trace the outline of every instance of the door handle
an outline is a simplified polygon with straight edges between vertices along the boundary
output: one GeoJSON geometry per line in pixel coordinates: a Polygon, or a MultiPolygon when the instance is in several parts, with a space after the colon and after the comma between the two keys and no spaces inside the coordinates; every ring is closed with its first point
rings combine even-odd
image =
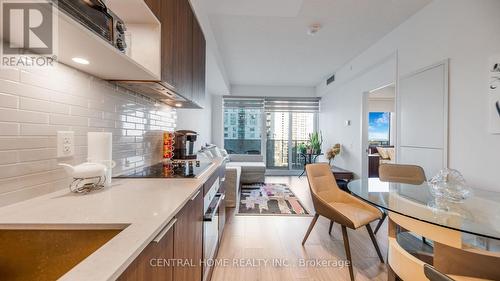
{"type": "Polygon", "coordinates": [[[215,196],[218,197],[219,197],[214,207],[210,206],[208,210],[206,210],[210,212],[204,215],[204,221],[212,221],[222,201],[225,197],[225,194],[220,194],[220,193],[215,196]]]}
{"type": "Polygon", "coordinates": [[[200,194],[201,190],[197,190],[199,191],[189,200],[194,201],[199,194],[200,194]]]}
{"type": "Polygon", "coordinates": [[[170,229],[174,226],[177,221],[177,218],[175,218],[171,220],[164,228],[153,240],[153,242],[158,243],[159,243],[170,229]]]}

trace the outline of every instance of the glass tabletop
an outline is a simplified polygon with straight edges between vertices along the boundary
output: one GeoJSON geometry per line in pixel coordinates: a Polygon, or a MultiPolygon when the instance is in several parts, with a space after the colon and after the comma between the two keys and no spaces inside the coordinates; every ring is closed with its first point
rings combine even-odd
{"type": "Polygon", "coordinates": [[[440,226],[449,228],[466,233],[483,237],[495,239],[500,239],[500,192],[495,192],[483,190],[475,189],[472,196],[460,203],[456,203],[437,199],[431,196],[429,184],[416,185],[387,182],[382,182],[377,178],[371,178],[351,181],[348,185],[349,190],[355,195],[368,202],[386,210],[405,216],[440,226]]]}

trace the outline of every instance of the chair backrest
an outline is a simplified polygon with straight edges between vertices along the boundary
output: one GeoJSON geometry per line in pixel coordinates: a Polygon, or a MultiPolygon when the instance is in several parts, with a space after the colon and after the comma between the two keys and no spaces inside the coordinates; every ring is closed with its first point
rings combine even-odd
{"type": "Polygon", "coordinates": [[[419,185],[425,182],[426,178],[425,173],[422,167],[414,165],[390,164],[382,164],[379,168],[379,176],[381,181],[390,182],[404,183],[409,184],[419,185]]]}
{"type": "Polygon", "coordinates": [[[321,199],[327,202],[334,201],[339,201],[342,195],[341,193],[342,191],[338,186],[330,166],[328,163],[316,163],[314,164],[309,164],[306,166],[307,176],[315,208],[319,208],[316,204],[316,199],[320,198],[321,199]]]}
{"type": "Polygon", "coordinates": [[[428,264],[425,264],[424,267],[424,273],[427,278],[431,281],[453,281],[455,280],[451,278],[438,271],[433,267],[428,264]]]}

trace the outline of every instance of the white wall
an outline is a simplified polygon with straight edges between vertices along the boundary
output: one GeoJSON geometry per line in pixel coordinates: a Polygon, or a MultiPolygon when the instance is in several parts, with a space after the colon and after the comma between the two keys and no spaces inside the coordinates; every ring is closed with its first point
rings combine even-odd
{"type": "Polygon", "coordinates": [[[212,139],[213,143],[219,147],[223,148],[224,146],[223,127],[223,97],[219,95],[214,95],[212,98],[212,139]]]}
{"type": "Polygon", "coordinates": [[[317,86],[317,95],[324,96],[320,124],[324,132],[331,131],[326,139],[330,144],[340,142],[348,147],[336,163],[352,170],[359,174],[361,170],[360,163],[361,148],[359,144],[359,130],[362,93],[378,83],[381,87],[394,72],[394,68],[383,69],[379,66],[377,71],[373,68],[368,71],[363,71],[368,66],[374,65],[398,50],[398,68],[401,76],[421,68],[438,62],[450,57],[450,88],[449,137],[449,166],[462,172],[471,185],[478,188],[500,190],[500,175],[498,171],[500,155],[500,135],[492,135],[488,133],[488,103],[487,99],[488,87],[488,57],[496,53],[500,53],[500,34],[498,30],[500,23],[500,0],[435,0],[419,12],[349,63],[336,73],[337,81],[327,87],[323,83],[317,86]],[[344,119],[352,119],[353,126],[346,128],[341,125],[344,119]]]}
{"type": "Polygon", "coordinates": [[[245,85],[231,85],[231,95],[238,96],[247,96],[270,97],[312,97],[316,96],[316,91],[314,87],[292,86],[267,86],[245,85]]]}
{"type": "Polygon", "coordinates": [[[178,109],[177,112],[178,119],[177,120],[177,130],[191,130],[195,131],[199,134],[195,146],[195,151],[197,151],[203,146],[207,143],[212,143],[212,96],[207,93],[205,99],[203,106],[205,107],[202,109],[178,109]]]}

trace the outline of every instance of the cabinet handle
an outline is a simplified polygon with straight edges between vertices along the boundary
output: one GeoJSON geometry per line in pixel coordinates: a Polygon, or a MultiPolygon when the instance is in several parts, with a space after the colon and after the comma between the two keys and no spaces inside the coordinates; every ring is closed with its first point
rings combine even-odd
{"type": "Polygon", "coordinates": [[[194,201],[199,194],[200,194],[201,190],[197,190],[199,191],[189,200],[194,201]]]}
{"type": "Polygon", "coordinates": [[[177,218],[175,218],[171,220],[164,228],[153,240],[153,242],[158,243],[161,241],[166,234],[174,225],[177,221],[177,218]]]}

